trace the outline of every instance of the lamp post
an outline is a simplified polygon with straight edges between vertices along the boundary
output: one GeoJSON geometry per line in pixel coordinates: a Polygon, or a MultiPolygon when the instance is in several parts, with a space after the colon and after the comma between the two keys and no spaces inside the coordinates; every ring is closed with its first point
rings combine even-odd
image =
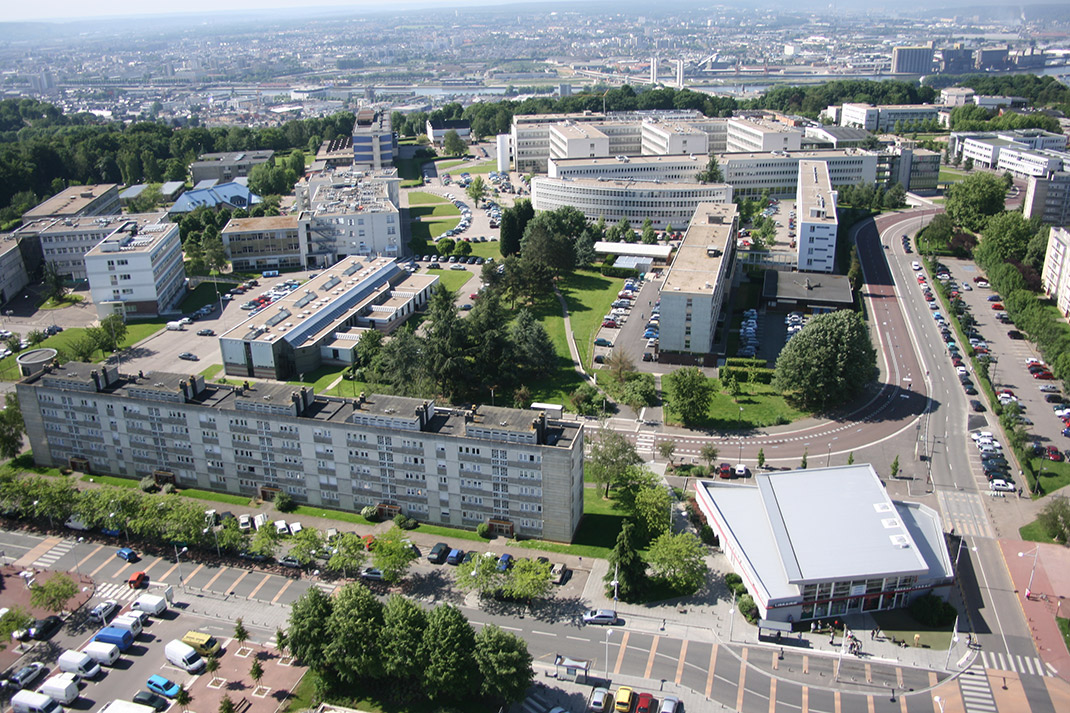
{"type": "Polygon", "coordinates": [[[730,629],[728,639],[731,644],[733,635],[735,614],[736,610],[737,598],[735,591],[733,591],[733,607],[729,611],[730,629]]]}
{"type": "Polygon", "coordinates": [[[610,639],[613,632],[612,628],[606,630],[605,645],[605,679],[608,684],[609,645],[610,639]]]}
{"type": "Polygon", "coordinates": [[[826,468],[830,467],[831,463],[831,454],[832,442],[829,442],[828,447],[827,459],[826,468]]]}
{"type": "Polygon", "coordinates": [[[221,557],[220,547],[218,541],[218,534],[214,528],[206,528],[203,530],[203,534],[207,534],[210,530],[213,535],[217,552],[217,557],[221,557]]]}
{"type": "MultiPolygon", "coordinates": [[[[1039,546],[1035,546],[1031,551],[1033,560],[1030,577],[1026,588],[1025,595],[1026,599],[1031,598],[1031,588],[1036,568],[1039,551],[1039,546]]],[[[1029,552],[1019,552],[1017,557],[1024,557],[1029,555],[1029,552]]]]}
{"type": "Polygon", "coordinates": [[[944,700],[939,696],[934,696],[933,700],[939,708],[940,713],[944,713],[944,700]]]}
{"type": "Polygon", "coordinates": [[[188,547],[184,547],[180,550],[178,549],[177,544],[174,544],[176,564],[178,565],[179,575],[180,579],[179,584],[181,587],[184,581],[184,577],[183,572],[181,566],[180,556],[188,551],[188,547]]]}
{"type": "Polygon", "coordinates": [[[744,407],[740,406],[739,409],[737,421],[737,430],[741,430],[741,422],[742,414],[744,410],[744,407]]]}

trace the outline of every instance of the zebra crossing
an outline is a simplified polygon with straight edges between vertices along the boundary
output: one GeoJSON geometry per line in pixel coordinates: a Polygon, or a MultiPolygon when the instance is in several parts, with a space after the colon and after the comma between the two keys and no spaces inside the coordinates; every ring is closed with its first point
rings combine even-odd
{"type": "Polygon", "coordinates": [[[67,540],[63,540],[54,546],[35,560],[32,564],[33,567],[46,568],[51,568],[54,563],[66,554],[75,546],[76,542],[67,540]]]}
{"type": "Polygon", "coordinates": [[[329,596],[333,595],[333,594],[338,587],[338,585],[332,583],[320,582],[318,581],[313,584],[322,590],[322,591],[329,596]]]}
{"type": "Polygon", "coordinates": [[[969,713],[997,713],[997,708],[985,669],[975,663],[958,678],[965,710],[969,713]]]}
{"type": "Polygon", "coordinates": [[[655,448],[656,434],[644,432],[637,434],[635,446],[637,451],[654,453],[655,448]]]}
{"type": "Polygon", "coordinates": [[[131,601],[137,598],[142,592],[139,590],[129,587],[125,583],[121,584],[109,582],[104,582],[97,586],[94,595],[102,599],[121,601],[131,601]]]}
{"type": "Polygon", "coordinates": [[[1005,654],[1001,652],[995,652],[981,651],[981,658],[984,668],[999,670],[1010,671],[1020,674],[1025,674],[1041,676],[1054,676],[1054,671],[1038,657],[1005,654]]]}

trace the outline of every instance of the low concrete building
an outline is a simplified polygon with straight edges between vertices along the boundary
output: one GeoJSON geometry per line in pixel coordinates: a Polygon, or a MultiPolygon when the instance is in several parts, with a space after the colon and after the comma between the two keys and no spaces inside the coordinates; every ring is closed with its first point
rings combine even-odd
{"type": "Polygon", "coordinates": [[[17,237],[12,234],[0,235],[0,305],[5,304],[11,300],[29,284],[29,277],[17,237]]]}
{"type": "Polygon", "coordinates": [[[199,156],[198,160],[192,163],[190,168],[192,180],[195,185],[203,180],[215,180],[220,183],[227,183],[241,177],[248,177],[253,167],[267,162],[274,156],[274,150],[268,150],[210,153],[199,156]]]}
{"type": "Polygon", "coordinates": [[[764,621],[795,623],[905,607],[917,597],[930,592],[947,599],[955,577],[939,513],[924,504],[891,500],[871,464],[755,474],[752,484],[705,481],[696,482],[697,504],[718,536],[728,564],[742,578],[764,621]]]}
{"type": "Polygon", "coordinates": [[[20,241],[33,240],[39,241],[43,262],[54,265],[58,273],[71,280],[82,281],[87,279],[85,255],[122,225],[134,220],[141,229],[156,224],[166,224],[166,216],[163,212],[142,214],[109,215],[40,219],[26,223],[16,231],[20,241]]]}
{"type": "Polygon", "coordinates": [[[262,272],[266,270],[298,270],[303,268],[304,264],[299,235],[299,219],[296,215],[232,218],[221,232],[222,241],[234,270],[241,271],[262,272]]]}
{"type": "Polygon", "coordinates": [[[118,215],[121,211],[118,184],[99,184],[95,185],[72,186],[64,190],[25,212],[22,217],[24,224],[41,219],[57,218],[61,219],[105,215],[118,215]]]}
{"type": "Polygon", "coordinates": [[[426,121],[425,132],[432,144],[436,146],[442,146],[446,135],[450,130],[455,131],[460,139],[466,143],[470,142],[471,136],[471,131],[470,122],[464,119],[444,120],[438,120],[432,121],[430,118],[426,121]]]}
{"type": "Polygon", "coordinates": [[[741,117],[728,120],[727,142],[726,153],[788,151],[799,151],[804,132],[779,122],[761,118],[741,117]]]}
{"type": "Polygon", "coordinates": [[[764,274],[762,297],[764,303],[771,308],[807,311],[819,313],[851,308],[854,303],[854,296],[849,278],[844,275],[820,274],[767,270],[764,274]]]}

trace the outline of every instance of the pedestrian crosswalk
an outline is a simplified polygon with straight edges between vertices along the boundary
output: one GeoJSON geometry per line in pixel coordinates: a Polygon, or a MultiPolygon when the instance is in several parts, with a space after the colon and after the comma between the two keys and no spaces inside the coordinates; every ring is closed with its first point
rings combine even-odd
{"type": "Polygon", "coordinates": [[[319,588],[323,591],[328,595],[332,595],[337,588],[337,584],[322,582],[315,582],[315,586],[319,588]]]}
{"type": "Polygon", "coordinates": [[[985,669],[975,663],[958,678],[964,706],[967,713],[996,713],[997,709],[985,669]]]}
{"type": "Polygon", "coordinates": [[[534,691],[530,692],[521,704],[521,709],[522,713],[544,713],[549,710],[552,706],[544,700],[542,688],[538,688],[534,691]]]}
{"type": "Polygon", "coordinates": [[[109,582],[105,582],[100,584],[96,587],[95,594],[99,598],[107,600],[109,599],[119,601],[130,601],[136,598],[141,592],[128,586],[124,583],[120,584],[109,582]]]}
{"type": "Polygon", "coordinates": [[[980,656],[985,669],[1011,671],[1016,673],[1043,676],[1050,676],[1054,675],[1053,671],[1037,657],[1006,654],[999,652],[982,651],[980,656]]]}
{"type": "Polygon", "coordinates": [[[66,554],[75,546],[76,542],[64,540],[54,546],[32,563],[32,567],[51,568],[54,563],[66,554]]]}
{"type": "Polygon", "coordinates": [[[644,452],[653,452],[655,448],[656,437],[653,433],[639,433],[636,438],[636,450],[644,452]]]}

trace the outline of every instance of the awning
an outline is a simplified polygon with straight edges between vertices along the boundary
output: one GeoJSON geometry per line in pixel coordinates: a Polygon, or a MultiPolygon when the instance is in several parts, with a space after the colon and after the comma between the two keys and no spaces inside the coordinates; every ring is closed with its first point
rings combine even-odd
{"type": "Polygon", "coordinates": [[[758,622],[758,628],[789,633],[792,633],[792,624],[788,622],[783,622],[760,619],[758,622]]]}

